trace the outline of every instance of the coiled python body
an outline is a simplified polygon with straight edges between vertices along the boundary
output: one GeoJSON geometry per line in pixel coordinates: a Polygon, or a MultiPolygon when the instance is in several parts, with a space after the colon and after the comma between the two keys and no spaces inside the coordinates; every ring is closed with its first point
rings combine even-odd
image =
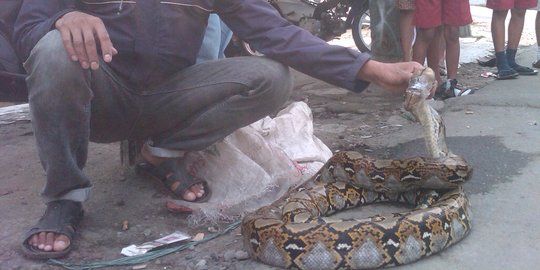
{"type": "Polygon", "coordinates": [[[457,242],[467,235],[471,228],[469,203],[461,186],[471,175],[472,170],[464,159],[449,152],[446,145],[444,126],[438,113],[424,101],[434,83],[434,77],[431,68],[416,72],[412,78],[406,93],[405,108],[412,113],[424,127],[425,139],[430,156],[396,160],[378,160],[363,156],[356,152],[339,152],[329,159],[315,176],[298,187],[290,190],[277,201],[245,216],[242,222],[242,233],[245,246],[252,258],[277,267],[307,269],[368,269],[405,264],[440,251],[457,242]],[[341,210],[377,202],[395,202],[413,205],[414,209],[407,212],[378,215],[363,219],[332,220],[328,216],[341,210]]]}

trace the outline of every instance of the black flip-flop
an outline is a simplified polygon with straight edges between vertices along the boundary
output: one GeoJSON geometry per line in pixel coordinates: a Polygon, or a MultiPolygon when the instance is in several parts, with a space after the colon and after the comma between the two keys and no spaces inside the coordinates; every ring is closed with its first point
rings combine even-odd
{"type": "Polygon", "coordinates": [[[76,230],[82,219],[84,212],[82,208],[82,203],[68,200],[59,200],[50,202],[47,205],[46,211],[34,227],[27,232],[21,246],[24,255],[29,258],[34,259],[50,259],[62,257],[66,255],[72,250],[73,240],[76,230]],[[30,237],[41,232],[51,232],[65,235],[70,241],[69,247],[62,251],[45,251],[37,248],[28,243],[30,237]]]}
{"type": "Polygon", "coordinates": [[[512,69],[508,70],[503,70],[496,73],[496,79],[499,80],[513,79],[517,78],[520,74],[516,71],[512,69]]]}
{"type": "Polygon", "coordinates": [[[137,173],[149,177],[155,181],[161,192],[169,195],[175,198],[189,202],[205,202],[209,199],[211,192],[207,182],[203,179],[191,175],[185,171],[184,164],[176,159],[169,159],[157,165],[153,165],[150,163],[145,161],[138,163],[136,169],[137,173]],[[183,199],[183,196],[187,190],[195,184],[202,184],[204,187],[204,192],[203,196],[191,201],[183,199]],[[179,183],[177,187],[173,190],[172,187],[175,183],[179,183]]]}
{"type": "Polygon", "coordinates": [[[513,66],[512,68],[521,75],[529,76],[530,75],[537,75],[538,73],[538,71],[528,67],[517,65],[518,66],[513,66]]]}

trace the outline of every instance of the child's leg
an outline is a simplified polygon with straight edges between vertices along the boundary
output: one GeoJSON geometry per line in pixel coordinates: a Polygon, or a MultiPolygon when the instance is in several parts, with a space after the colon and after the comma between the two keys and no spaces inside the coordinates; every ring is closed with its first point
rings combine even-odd
{"type": "Polygon", "coordinates": [[[421,64],[425,64],[426,58],[428,53],[428,49],[436,35],[437,28],[429,28],[425,29],[421,28],[417,28],[417,34],[415,43],[413,47],[413,60],[421,64]]]}
{"type": "Polygon", "coordinates": [[[537,60],[533,65],[534,67],[539,68],[540,68],[540,1],[538,4],[538,11],[536,17],[535,24],[535,28],[537,44],[537,60]]]}
{"type": "Polygon", "coordinates": [[[493,10],[492,18],[491,23],[491,29],[492,37],[494,45],[495,52],[503,52],[505,49],[505,21],[507,16],[508,10],[493,10]]]}
{"type": "MultiPolygon", "coordinates": [[[[428,49],[431,45],[435,37],[440,38],[438,35],[439,27],[442,23],[442,1],[422,0],[416,0],[415,3],[414,23],[417,31],[416,41],[413,47],[413,60],[423,65],[428,54],[428,49]]],[[[438,66],[433,70],[438,72],[438,66]]],[[[430,58],[438,60],[438,56],[434,58],[430,58]]],[[[437,47],[437,53],[439,51],[437,47]]]]}
{"type": "Polygon", "coordinates": [[[447,76],[446,51],[446,38],[444,33],[445,31],[445,25],[441,26],[440,44],[439,51],[439,72],[441,76],[447,76]]]}
{"type": "Polygon", "coordinates": [[[444,33],[446,48],[446,57],[447,75],[448,79],[457,79],[458,68],[459,64],[460,51],[459,32],[459,26],[452,26],[446,25],[444,28],[444,33]]]}
{"type": "Polygon", "coordinates": [[[516,72],[509,66],[506,55],[505,48],[505,22],[508,10],[493,10],[491,25],[492,37],[494,45],[496,60],[497,58],[497,67],[499,74],[502,78],[507,76],[512,77],[516,77],[516,72]]]}
{"type": "Polygon", "coordinates": [[[403,54],[403,61],[412,61],[412,51],[414,32],[414,27],[413,23],[414,17],[414,10],[400,10],[400,30],[401,46],[403,54]]]}
{"type": "Polygon", "coordinates": [[[447,78],[446,82],[442,86],[444,91],[443,96],[447,98],[452,97],[463,96],[473,94],[474,90],[465,87],[459,84],[457,79],[459,63],[460,52],[459,31],[459,26],[455,26],[445,25],[444,29],[444,33],[446,45],[446,56],[447,74],[447,78]]]}
{"type": "Polygon", "coordinates": [[[507,57],[508,63],[510,67],[514,68],[518,66],[515,61],[516,52],[521,38],[524,25],[524,19],[526,10],[513,8],[511,11],[511,16],[510,21],[508,27],[508,39],[506,55],[507,57]]]}
{"type": "Polygon", "coordinates": [[[442,12],[443,16],[442,17],[444,28],[444,33],[446,48],[446,55],[447,75],[448,79],[457,79],[457,74],[458,70],[460,53],[459,32],[459,27],[468,25],[472,23],[472,19],[469,0],[449,0],[443,1],[442,12]]]}
{"type": "Polygon", "coordinates": [[[536,75],[538,72],[528,67],[517,64],[515,59],[524,24],[524,20],[526,9],[516,7],[511,10],[511,17],[510,22],[508,28],[508,42],[506,51],[506,55],[507,61],[509,66],[516,71],[521,75],[536,75]]]}
{"type": "Polygon", "coordinates": [[[459,64],[460,52],[459,27],[468,25],[473,22],[470,10],[470,5],[468,0],[446,0],[442,2],[442,19],[443,25],[441,37],[443,36],[442,42],[444,42],[446,53],[444,57],[446,61],[447,79],[439,88],[439,94],[446,98],[467,95],[475,92],[470,89],[464,89],[462,86],[458,85],[457,77],[459,64]]]}
{"type": "Polygon", "coordinates": [[[507,48],[512,49],[517,49],[521,38],[524,25],[524,19],[526,10],[520,9],[512,9],[511,12],[511,16],[510,21],[508,27],[508,43],[507,48]]]}
{"type": "Polygon", "coordinates": [[[434,33],[431,41],[427,49],[427,61],[428,67],[429,67],[433,70],[435,74],[435,78],[437,82],[437,85],[441,85],[442,81],[439,70],[440,53],[441,43],[442,38],[441,37],[441,28],[440,26],[433,29],[434,33]]]}
{"type": "MultiPolygon", "coordinates": [[[[538,53],[537,58],[540,59],[540,9],[537,13],[535,23],[535,27],[536,37],[538,49],[538,53]]],[[[539,1],[539,5],[540,7],[540,3],[539,1]]]]}

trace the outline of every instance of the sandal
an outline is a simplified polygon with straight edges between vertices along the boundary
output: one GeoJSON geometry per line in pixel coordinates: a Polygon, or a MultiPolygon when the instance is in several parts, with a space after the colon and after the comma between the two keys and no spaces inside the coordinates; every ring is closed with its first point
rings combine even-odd
{"type": "Polygon", "coordinates": [[[25,256],[32,259],[49,259],[62,257],[68,254],[72,249],[74,236],[77,228],[82,219],[84,212],[82,208],[82,203],[68,200],[59,200],[50,202],[47,205],[46,211],[34,227],[28,231],[21,246],[25,256]],[[39,249],[28,243],[29,239],[34,235],[41,232],[51,232],[65,235],[70,241],[69,247],[61,251],[46,251],[39,249]]]}
{"type": "Polygon", "coordinates": [[[496,79],[499,80],[513,79],[517,78],[520,74],[516,71],[513,69],[509,69],[507,70],[503,70],[499,71],[496,75],[497,75],[496,79]]]}
{"type": "Polygon", "coordinates": [[[137,173],[153,179],[158,186],[161,192],[178,199],[190,202],[204,202],[208,201],[211,192],[206,181],[185,172],[185,165],[177,159],[170,159],[163,162],[158,165],[154,165],[148,162],[144,161],[138,164],[136,168],[137,173]],[[202,184],[204,187],[204,194],[200,197],[192,201],[185,200],[183,197],[186,191],[196,184],[202,184]],[[178,183],[177,187],[175,189],[171,188],[178,183]]]}
{"type": "Polygon", "coordinates": [[[537,75],[538,71],[535,70],[531,68],[523,66],[517,65],[512,67],[515,71],[519,73],[519,75],[537,75]]]}

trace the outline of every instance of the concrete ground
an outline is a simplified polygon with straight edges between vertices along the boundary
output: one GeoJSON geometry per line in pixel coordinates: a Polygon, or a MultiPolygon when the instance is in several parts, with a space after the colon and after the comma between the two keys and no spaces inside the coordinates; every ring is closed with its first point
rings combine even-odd
{"type": "MultiPolygon", "coordinates": [[[[471,201],[473,216],[472,231],[463,241],[440,253],[396,269],[537,269],[540,262],[537,249],[540,241],[540,150],[540,76],[521,77],[515,80],[501,81],[479,78],[478,74],[460,74],[476,78],[482,86],[474,95],[436,103],[446,123],[449,147],[454,152],[466,158],[474,168],[474,176],[464,187],[471,201]]],[[[74,245],[74,251],[62,261],[77,263],[103,261],[121,258],[120,250],[127,245],[151,240],[180,229],[192,235],[198,232],[209,233],[208,227],[189,227],[185,216],[168,213],[163,206],[165,198],[154,189],[152,184],[120,166],[118,144],[91,144],[89,158],[85,171],[94,181],[93,197],[85,204],[86,215],[74,245]],[[122,223],[129,220],[129,230],[122,230],[122,223]]],[[[315,132],[332,150],[349,149],[384,157],[399,157],[423,154],[422,135],[418,125],[403,118],[399,109],[402,101],[401,97],[388,96],[374,88],[360,95],[355,95],[295,72],[296,90],[293,100],[307,101],[314,113],[315,132]]],[[[43,184],[44,174],[37,157],[30,123],[25,120],[0,127],[0,269],[62,269],[44,262],[27,260],[20,253],[19,245],[25,232],[41,215],[44,209],[38,195],[43,184]]],[[[275,269],[233,254],[242,250],[240,231],[237,229],[221,237],[189,249],[133,266],[110,267],[106,269],[275,269]]],[[[521,49],[518,62],[529,65],[535,57],[535,46],[521,49]]],[[[386,207],[369,207],[370,212],[387,211],[386,207]]],[[[361,210],[353,210],[345,215],[359,215],[361,210]]],[[[217,229],[222,229],[227,225],[221,224],[217,229]]]]}
{"type": "MultiPolygon", "coordinates": [[[[526,77],[522,76],[516,80],[494,82],[472,96],[449,100],[442,115],[446,123],[450,149],[464,157],[472,164],[474,171],[473,178],[464,186],[469,195],[473,211],[473,232],[459,244],[440,254],[401,268],[403,269],[537,269],[540,264],[538,253],[538,243],[540,239],[540,218],[537,214],[540,210],[540,122],[540,113],[539,76],[526,77]]],[[[393,140],[398,145],[393,151],[397,154],[413,154],[415,147],[420,147],[420,141],[396,140],[394,135],[388,135],[388,141],[393,140]]],[[[535,58],[531,50],[522,56],[523,61],[535,58]]]]}

